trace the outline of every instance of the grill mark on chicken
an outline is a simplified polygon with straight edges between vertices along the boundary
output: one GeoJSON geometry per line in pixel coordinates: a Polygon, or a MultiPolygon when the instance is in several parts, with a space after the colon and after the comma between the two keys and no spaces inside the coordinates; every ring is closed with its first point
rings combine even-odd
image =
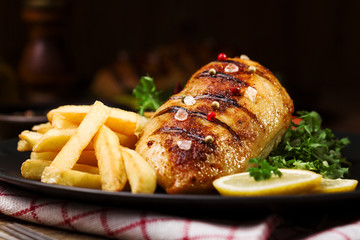
{"type": "Polygon", "coordinates": [[[247,70],[249,66],[250,65],[243,64],[243,63],[231,60],[226,60],[222,61],[218,61],[216,62],[221,64],[226,63],[232,63],[236,65],[240,68],[239,70],[245,71],[250,73],[251,72],[247,70]]]}
{"type": "MultiPolygon", "coordinates": [[[[236,61],[230,60],[224,60],[226,61],[217,62],[220,63],[232,63],[236,65],[241,69],[244,71],[245,70],[248,74],[252,74],[251,73],[248,69],[248,67],[251,65],[246,65],[236,61]]],[[[271,81],[271,77],[267,74],[259,69],[259,68],[257,65],[255,73],[267,80],[271,81]]],[[[267,70],[266,68],[265,70],[267,70]]]]}
{"type": "Polygon", "coordinates": [[[219,79],[232,81],[237,83],[241,85],[242,86],[246,86],[250,85],[246,82],[242,80],[231,75],[220,72],[218,72],[214,75],[212,75],[208,72],[210,71],[204,71],[198,74],[194,77],[195,79],[202,78],[210,77],[211,78],[215,78],[219,79]]]}
{"type": "MultiPolygon", "coordinates": [[[[207,118],[207,114],[202,112],[197,112],[191,111],[185,108],[178,106],[172,106],[167,108],[166,108],[154,115],[153,118],[157,117],[166,113],[174,113],[181,109],[185,110],[188,114],[190,116],[201,118],[205,120],[210,122],[207,118]]],[[[231,133],[235,140],[237,140],[240,145],[241,145],[241,139],[240,137],[230,126],[223,122],[218,119],[215,118],[212,122],[226,129],[231,133]]]]}
{"type": "MultiPolygon", "coordinates": [[[[260,125],[261,129],[263,129],[263,125],[262,124],[258,119],[256,115],[245,107],[239,104],[238,103],[236,100],[225,97],[227,96],[221,95],[206,94],[202,95],[194,96],[194,99],[204,99],[215,100],[225,102],[228,104],[230,104],[235,107],[240,109],[253,119],[256,123],[260,125]]],[[[181,96],[174,96],[169,99],[180,99],[183,97],[181,96]]]]}
{"type": "Polygon", "coordinates": [[[197,141],[202,144],[204,144],[209,147],[215,149],[215,148],[214,144],[208,143],[205,142],[205,137],[197,134],[192,133],[182,128],[174,127],[161,127],[155,132],[162,132],[173,133],[177,134],[186,135],[186,136],[191,138],[197,141]]]}

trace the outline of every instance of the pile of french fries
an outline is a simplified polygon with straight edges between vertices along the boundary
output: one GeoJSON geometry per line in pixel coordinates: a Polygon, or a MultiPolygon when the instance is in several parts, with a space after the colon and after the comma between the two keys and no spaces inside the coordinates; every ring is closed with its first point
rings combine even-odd
{"type": "Polygon", "coordinates": [[[49,122],[33,126],[32,130],[25,130],[19,136],[17,151],[31,151],[30,158],[21,165],[21,173],[24,178],[36,180],[47,183],[86,188],[99,189],[107,191],[130,191],[134,193],[154,193],[156,186],[156,174],[146,160],[134,150],[138,135],[146,123],[147,119],[133,112],[107,107],[98,100],[92,105],[66,105],[52,110],[46,115],[49,122]]]}

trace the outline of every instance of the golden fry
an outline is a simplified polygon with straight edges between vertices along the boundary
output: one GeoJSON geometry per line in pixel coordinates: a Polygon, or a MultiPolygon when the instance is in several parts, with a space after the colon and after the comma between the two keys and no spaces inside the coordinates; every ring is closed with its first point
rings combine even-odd
{"type": "MultiPolygon", "coordinates": [[[[24,178],[35,180],[41,180],[41,177],[43,172],[45,168],[50,166],[51,162],[51,161],[47,160],[35,159],[29,159],[24,162],[23,163],[21,167],[21,173],[24,178]]],[[[90,173],[93,174],[99,174],[99,171],[97,167],[85,165],[83,164],[75,164],[73,168],[73,170],[90,173]]]]}
{"type": "Polygon", "coordinates": [[[77,171],[89,173],[93,174],[97,174],[98,176],[99,172],[99,168],[94,166],[84,165],[86,164],[80,164],[76,163],[72,169],[72,170],[76,170],[77,171]]]}
{"type": "Polygon", "coordinates": [[[21,167],[21,173],[24,178],[38,180],[45,183],[57,184],[76,187],[100,189],[108,191],[120,191],[130,187],[132,193],[154,193],[156,186],[156,176],[155,172],[142,156],[133,150],[138,139],[138,135],[142,130],[148,119],[133,112],[108,107],[97,100],[92,106],[87,105],[79,106],[66,105],[52,110],[47,115],[49,122],[33,126],[32,131],[23,131],[19,136],[18,151],[32,151],[29,159],[24,162],[21,167]]]}
{"type": "Polygon", "coordinates": [[[30,159],[38,159],[51,161],[55,158],[58,153],[59,152],[31,152],[30,157],[30,159]]]}
{"type": "Polygon", "coordinates": [[[138,140],[138,137],[134,135],[129,136],[116,132],[115,132],[118,137],[120,144],[121,145],[125,147],[127,147],[133,149],[135,148],[135,145],[138,140]]]}
{"type": "Polygon", "coordinates": [[[64,116],[59,113],[55,113],[53,116],[51,124],[52,127],[57,128],[62,128],[73,129],[77,128],[79,124],[72,122],[64,117],[64,116]]]}
{"type": "Polygon", "coordinates": [[[65,145],[59,152],[51,164],[51,167],[67,169],[71,169],[75,164],[80,157],[81,153],[90,142],[98,130],[106,121],[110,113],[110,110],[102,102],[96,101],[77,129],[77,131],[71,136],[69,140],[65,145]]]}
{"type": "Polygon", "coordinates": [[[56,184],[68,186],[79,187],[84,188],[101,189],[100,175],[96,174],[93,174],[70,169],[59,168],[50,166],[45,168],[42,174],[41,178],[41,182],[53,184],[56,184]]]}
{"type": "Polygon", "coordinates": [[[43,133],[41,134],[45,133],[52,128],[52,127],[50,123],[51,122],[45,122],[47,123],[43,123],[36,125],[35,124],[32,128],[32,131],[35,131],[39,133],[43,133]]]}
{"type": "MultiPolygon", "coordinates": [[[[42,137],[36,141],[32,141],[31,148],[27,147],[25,151],[33,150],[35,152],[59,152],[69,140],[71,136],[75,134],[76,129],[71,128],[67,129],[63,129],[53,128],[46,133],[40,136],[42,137]],[[33,149],[33,144],[35,145],[33,149]]],[[[135,135],[129,136],[120,133],[116,133],[119,139],[121,145],[130,148],[134,148],[137,141],[137,137],[135,135]]],[[[85,150],[94,150],[92,141],[86,146],[85,150]]],[[[35,133],[37,132],[32,132],[35,133]]]]}
{"type": "Polygon", "coordinates": [[[142,156],[133,150],[127,148],[121,147],[121,153],[122,151],[125,167],[132,193],[154,193],[156,189],[157,180],[156,175],[154,170],[142,156]]]}
{"type": "MultiPolygon", "coordinates": [[[[77,162],[78,164],[82,164],[92,166],[97,166],[97,160],[95,154],[96,153],[92,150],[84,150],[81,154],[77,162]]],[[[30,157],[32,159],[37,159],[53,161],[54,159],[58,153],[59,152],[31,152],[30,157]]]]}
{"type": "Polygon", "coordinates": [[[31,144],[31,145],[35,145],[43,135],[43,134],[37,132],[26,130],[22,131],[19,135],[19,139],[25,140],[31,144]]]}
{"type": "Polygon", "coordinates": [[[20,139],[17,144],[17,151],[23,152],[27,151],[31,151],[33,147],[30,143],[25,140],[22,140],[20,139]]]}
{"type": "MultiPolygon", "coordinates": [[[[136,135],[141,132],[144,126],[147,123],[148,119],[136,113],[115,108],[111,108],[110,107],[111,111],[110,115],[105,124],[112,130],[128,136],[136,135]]],[[[76,123],[80,123],[89,111],[91,106],[85,105],[66,105],[52,110],[46,115],[51,123],[54,117],[55,113],[62,115],[66,119],[72,122],[76,123]]]]}
{"type": "Polygon", "coordinates": [[[127,181],[127,178],[124,164],[121,152],[120,151],[120,145],[119,140],[116,134],[110,129],[104,125],[98,131],[94,138],[94,147],[96,156],[98,160],[98,164],[102,186],[102,190],[111,191],[121,191],[124,187],[127,181]]]}
{"type": "Polygon", "coordinates": [[[52,161],[45,160],[41,160],[35,159],[37,160],[29,159],[22,163],[21,169],[21,173],[24,178],[29,179],[36,180],[40,180],[43,172],[46,167],[50,166],[51,162],[52,161]]]}
{"type": "Polygon", "coordinates": [[[98,166],[98,163],[94,150],[83,150],[81,154],[77,162],[77,163],[82,164],[88,165],[91,166],[98,166]]]}
{"type": "Polygon", "coordinates": [[[123,110],[114,108],[111,108],[111,114],[106,123],[106,124],[110,129],[128,136],[137,135],[141,132],[144,126],[147,122],[148,120],[144,117],[136,113],[123,110]]]}
{"type": "Polygon", "coordinates": [[[33,151],[38,152],[60,151],[69,140],[74,133],[75,135],[76,129],[58,129],[54,128],[43,134],[43,135],[37,142],[33,147],[33,151]]]}

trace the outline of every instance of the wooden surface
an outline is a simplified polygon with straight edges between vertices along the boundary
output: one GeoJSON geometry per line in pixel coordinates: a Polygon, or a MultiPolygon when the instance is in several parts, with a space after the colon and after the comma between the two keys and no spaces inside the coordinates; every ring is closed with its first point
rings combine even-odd
{"type": "Polygon", "coordinates": [[[90,235],[69,231],[56,228],[53,228],[32,223],[20,220],[1,214],[0,215],[0,225],[3,225],[7,223],[13,223],[15,222],[20,224],[26,227],[28,227],[40,233],[45,234],[50,237],[58,239],[77,240],[98,240],[105,239],[107,238],[90,235]]]}

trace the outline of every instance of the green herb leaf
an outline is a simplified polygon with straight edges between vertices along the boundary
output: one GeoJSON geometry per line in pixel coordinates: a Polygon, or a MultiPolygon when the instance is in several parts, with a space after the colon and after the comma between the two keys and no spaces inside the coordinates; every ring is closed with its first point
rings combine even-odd
{"type": "Polygon", "coordinates": [[[152,78],[148,76],[143,76],[138,84],[134,90],[133,88],[133,93],[135,96],[139,105],[138,110],[139,108],[139,113],[140,115],[144,115],[144,111],[146,110],[150,110],[154,111],[158,109],[162,103],[159,96],[161,94],[156,89],[153,78],[152,78]]]}
{"type": "Polygon", "coordinates": [[[278,169],[278,167],[270,165],[265,159],[253,158],[254,159],[250,159],[249,162],[252,163],[258,164],[258,167],[253,167],[248,169],[249,172],[251,177],[254,177],[255,180],[258,181],[269,179],[270,179],[273,174],[276,175],[280,176],[281,178],[282,174],[278,169]]]}
{"type": "Polygon", "coordinates": [[[342,155],[342,151],[350,142],[348,138],[336,139],[334,135],[330,129],[321,129],[322,120],[319,114],[315,112],[299,111],[301,112],[297,112],[301,120],[298,124],[292,123],[284,135],[282,140],[276,149],[274,149],[266,159],[269,164],[280,168],[293,168],[310,170],[322,174],[324,178],[329,178],[333,179],[338,178],[342,178],[348,174],[350,164],[342,155]]]}

